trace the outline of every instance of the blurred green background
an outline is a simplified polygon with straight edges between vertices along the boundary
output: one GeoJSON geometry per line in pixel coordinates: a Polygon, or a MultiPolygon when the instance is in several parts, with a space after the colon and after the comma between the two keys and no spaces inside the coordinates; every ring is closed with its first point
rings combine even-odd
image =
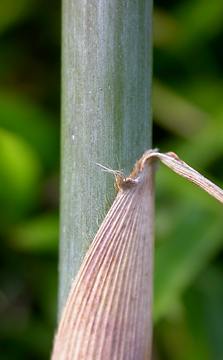
{"type": "MultiPolygon", "coordinates": [[[[0,215],[1,223],[0,284],[0,359],[45,359],[49,358],[56,318],[58,243],[58,202],[60,103],[60,19],[61,13],[59,1],[27,0],[2,0],[0,6],[0,215]]],[[[197,188],[161,166],[157,174],[156,244],[154,311],[155,328],[154,345],[154,360],[223,360],[223,226],[221,205],[197,188]]],[[[156,0],[154,15],[154,75],[153,98],[154,124],[154,145],[164,151],[173,150],[194,167],[221,186],[223,182],[222,162],[223,158],[223,49],[223,2],[219,0],[188,0],[174,1],[156,0]]]]}

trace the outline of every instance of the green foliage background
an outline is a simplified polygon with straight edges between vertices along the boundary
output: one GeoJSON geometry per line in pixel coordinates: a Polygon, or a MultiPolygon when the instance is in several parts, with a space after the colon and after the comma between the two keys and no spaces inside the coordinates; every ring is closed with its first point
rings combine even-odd
{"type": "MultiPolygon", "coordinates": [[[[60,5],[58,1],[29,0],[2,0],[0,6],[0,215],[1,222],[0,233],[1,248],[0,255],[0,359],[45,359],[49,358],[56,318],[58,230],[58,198],[60,103],[60,5]]],[[[155,330],[154,360],[223,360],[222,340],[223,336],[223,252],[222,209],[221,205],[197,188],[160,166],[157,176],[156,245],[154,311],[155,330]]],[[[221,186],[223,182],[222,162],[223,158],[223,104],[222,100],[223,84],[223,53],[221,44],[223,40],[223,2],[219,0],[190,0],[172,1],[156,0],[155,4],[154,21],[154,78],[153,101],[154,123],[154,145],[165,151],[172,150],[178,153],[182,158],[221,186]]]]}

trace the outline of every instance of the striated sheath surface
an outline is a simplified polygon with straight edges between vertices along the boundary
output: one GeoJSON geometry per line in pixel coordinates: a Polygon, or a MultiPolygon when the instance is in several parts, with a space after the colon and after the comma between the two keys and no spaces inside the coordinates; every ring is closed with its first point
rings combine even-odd
{"type": "Polygon", "coordinates": [[[153,193],[153,166],[146,164],[135,182],[127,181],[119,191],[113,204],[90,247],[78,274],[72,286],[61,320],[55,341],[52,359],[81,360],[150,360],[151,349],[152,327],[151,323],[153,236],[153,193]]]}

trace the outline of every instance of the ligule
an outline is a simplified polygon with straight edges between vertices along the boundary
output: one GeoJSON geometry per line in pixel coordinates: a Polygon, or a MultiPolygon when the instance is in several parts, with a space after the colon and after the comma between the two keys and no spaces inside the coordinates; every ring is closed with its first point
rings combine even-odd
{"type": "Polygon", "coordinates": [[[54,344],[52,360],[140,360],[151,359],[152,320],[151,307],[152,302],[153,244],[153,193],[154,159],[159,159],[174,171],[202,188],[223,203],[223,191],[184,162],[174,153],[161,154],[156,150],[148,150],[136,164],[130,176],[126,178],[122,173],[102,166],[103,170],[111,172],[115,175],[118,194],[112,206],[97,233],[88,251],[78,274],[72,285],[60,322],[54,344]]]}

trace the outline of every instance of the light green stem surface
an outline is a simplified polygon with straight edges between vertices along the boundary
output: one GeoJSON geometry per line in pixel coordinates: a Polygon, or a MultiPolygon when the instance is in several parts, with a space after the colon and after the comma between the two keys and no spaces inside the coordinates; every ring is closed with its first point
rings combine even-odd
{"type": "Polygon", "coordinates": [[[75,276],[90,242],[93,238],[101,221],[114,197],[113,179],[111,175],[103,173],[96,163],[100,163],[115,169],[121,169],[128,174],[135,162],[145,150],[151,147],[151,85],[152,63],[152,39],[151,32],[152,0],[63,0],[62,37],[62,143],[61,186],[61,223],[59,275],[60,279],[59,294],[59,311],[61,311],[67,297],[71,282],[75,276]]]}

